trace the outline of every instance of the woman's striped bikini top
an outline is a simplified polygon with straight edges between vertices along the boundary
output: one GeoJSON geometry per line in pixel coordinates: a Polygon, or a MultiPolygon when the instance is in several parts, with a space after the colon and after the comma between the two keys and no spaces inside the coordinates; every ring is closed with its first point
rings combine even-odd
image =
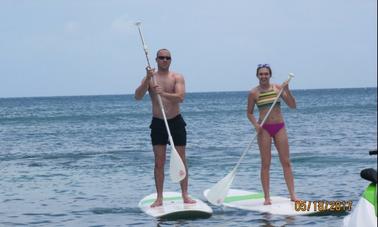
{"type": "MultiPolygon", "coordinates": [[[[256,104],[257,104],[258,109],[263,108],[269,107],[272,105],[278,94],[277,93],[273,88],[273,85],[270,90],[264,92],[260,92],[260,93],[257,100],[256,104]]],[[[276,104],[279,108],[280,104],[280,99],[278,99],[276,103],[276,104]]]]}

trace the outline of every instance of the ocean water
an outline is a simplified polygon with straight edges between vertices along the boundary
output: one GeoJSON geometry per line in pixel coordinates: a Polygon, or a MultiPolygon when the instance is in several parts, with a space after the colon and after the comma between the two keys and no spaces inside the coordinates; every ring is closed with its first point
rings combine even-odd
{"type": "MultiPolygon", "coordinates": [[[[206,219],[166,221],[155,220],[141,212],[137,207],[138,201],[155,190],[153,175],[153,156],[148,127],[151,119],[151,107],[149,97],[139,102],[135,101],[132,95],[96,96],[29,98],[0,98],[0,226],[219,226],[340,226],[345,213],[320,216],[300,216],[290,217],[270,215],[228,208],[213,207],[213,217],[206,219]]],[[[294,90],[298,109],[292,110],[282,105],[288,133],[297,195],[303,200],[351,200],[356,204],[367,183],[359,177],[360,169],[377,166],[377,158],[368,155],[368,151],[377,148],[377,88],[294,90]]],[[[212,93],[189,93],[182,105],[182,113],[187,123],[188,139],[187,154],[190,178],[190,194],[203,199],[202,192],[229,173],[255,133],[245,115],[247,92],[216,92],[212,93]]],[[[254,145],[239,168],[232,187],[247,190],[261,191],[259,174],[260,162],[258,148],[254,145]]],[[[276,150],[272,149],[271,194],[288,196],[276,150]]],[[[164,190],[179,191],[179,184],[171,182],[167,175],[164,190]]]]}

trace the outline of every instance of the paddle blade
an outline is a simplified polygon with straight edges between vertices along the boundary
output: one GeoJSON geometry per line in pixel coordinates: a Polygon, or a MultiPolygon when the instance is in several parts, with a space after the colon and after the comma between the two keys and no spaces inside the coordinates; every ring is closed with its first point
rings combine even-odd
{"type": "Polygon", "coordinates": [[[207,200],[214,205],[221,205],[226,197],[229,189],[234,179],[235,175],[235,170],[237,169],[235,169],[231,171],[231,172],[218,182],[212,187],[209,190],[206,197],[207,197],[207,200]]]}
{"type": "Polygon", "coordinates": [[[186,175],[186,171],[185,166],[181,158],[178,153],[174,147],[172,147],[172,149],[170,159],[170,176],[172,181],[175,182],[179,182],[184,179],[186,175]]]}

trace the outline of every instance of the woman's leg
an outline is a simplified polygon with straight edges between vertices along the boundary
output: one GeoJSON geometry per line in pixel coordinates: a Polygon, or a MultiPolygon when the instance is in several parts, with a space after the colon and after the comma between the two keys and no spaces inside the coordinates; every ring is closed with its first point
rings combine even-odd
{"type": "Polygon", "coordinates": [[[284,176],[290,195],[290,197],[292,201],[296,201],[297,199],[294,188],[294,180],[290,161],[289,152],[288,138],[287,133],[285,128],[282,128],[282,129],[278,131],[276,135],[274,137],[274,142],[279,155],[280,161],[283,168],[284,176]]]}
{"type": "Polygon", "coordinates": [[[261,162],[261,171],[260,173],[261,177],[261,181],[263,189],[264,195],[265,200],[264,205],[268,205],[271,204],[269,188],[269,180],[271,157],[271,149],[272,139],[269,134],[265,130],[261,130],[260,134],[258,136],[258,143],[260,152],[261,162]]]}

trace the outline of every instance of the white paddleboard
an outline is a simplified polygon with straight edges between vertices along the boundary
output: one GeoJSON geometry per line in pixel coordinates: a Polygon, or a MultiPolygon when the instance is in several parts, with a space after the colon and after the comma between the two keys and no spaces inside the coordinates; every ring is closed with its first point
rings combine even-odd
{"type": "MultiPolygon", "coordinates": [[[[272,205],[263,205],[264,201],[264,194],[262,193],[233,189],[229,189],[228,193],[223,203],[223,205],[227,207],[231,207],[246,210],[255,211],[264,213],[268,213],[276,215],[286,215],[290,216],[301,215],[308,215],[316,213],[319,213],[319,211],[315,211],[313,206],[310,207],[309,211],[295,211],[295,203],[288,198],[277,196],[271,196],[272,205]]],[[[204,195],[207,199],[207,196],[209,189],[204,191],[204,195]]]]}
{"type": "Polygon", "coordinates": [[[164,205],[152,208],[149,206],[156,200],[157,194],[155,193],[149,195],[145,197],[140,201],[138,205],[141,210],[145,213],[155,218],[168,219],[188,219],[203,218],[207,218],[211,216],[213,211],[207,204],[196,198],[190,197],[196,201],[196,203],[192,204],[183,203],[181,193],[175,192],[163,192],[163,204],[164,205]]]}

